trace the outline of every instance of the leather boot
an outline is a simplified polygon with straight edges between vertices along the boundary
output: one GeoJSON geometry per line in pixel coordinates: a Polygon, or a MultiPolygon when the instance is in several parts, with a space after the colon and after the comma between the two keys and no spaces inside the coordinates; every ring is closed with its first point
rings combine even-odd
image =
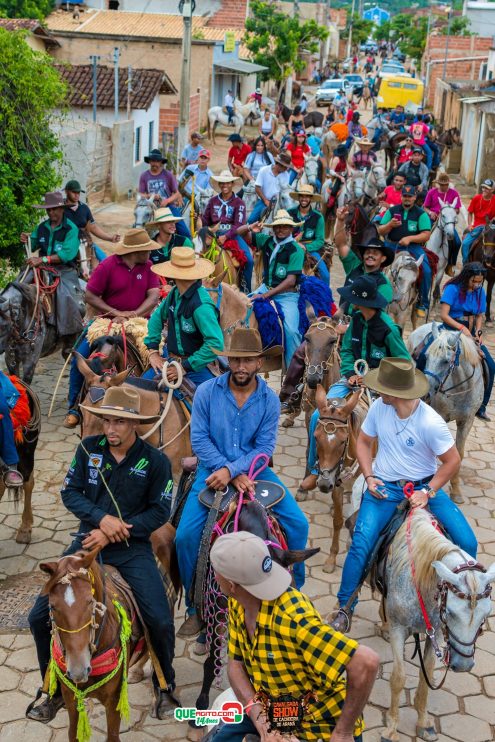
{"type": "Polygon", "coordinates": [[[302,381],[304,375],[305,363],[305,341],[296,350],[291,360],[284,379],[279,396],[281,402],[283,403],[288,402],[289,403],[296,398],[297,393],[298,395],[297,387],[302,381]]]}

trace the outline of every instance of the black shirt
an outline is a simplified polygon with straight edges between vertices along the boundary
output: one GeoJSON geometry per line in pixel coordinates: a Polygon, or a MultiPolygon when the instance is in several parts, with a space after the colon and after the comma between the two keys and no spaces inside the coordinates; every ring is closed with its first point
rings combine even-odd
{"type": "Polygon", "coordinates": [[[86,204],[80,202],[76,210],[72,209],[69,205],[65,205],[64,211],[67,218],[74,222],[80,231],[86,228],[88,223],[94,223],[94,218],[90,209],[86,204]]]}

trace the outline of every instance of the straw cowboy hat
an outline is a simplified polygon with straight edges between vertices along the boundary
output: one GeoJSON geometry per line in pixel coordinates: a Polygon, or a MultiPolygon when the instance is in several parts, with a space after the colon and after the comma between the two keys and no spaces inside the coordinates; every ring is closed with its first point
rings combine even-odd
{"type": "Polygon", "coordinates": [[[159,249],[160,245],[156,242],[151,240],[146,230],[142,228],[132,228],[125,233],[122,241],[108,247],[108,250],[113,254],[122,256],[130,254],[135,252],[148,251],[155,249],[159,249]]]}
{"type": "Polygon", "coordinates": [[[261,337],[259,331],[253,328],[239,328],[234,330],[229,351],[211,348],[212,351],[217,355],[229,357],[267,357],[281,355],[282,351],[282,346],[274,346],[269,348],[263,349],[261,337]]]}
{"type": "Polygon", "coordinates": [[[242,178],[234,176],[229,170],[224,170],[217,176],[212,175],[210,178],[210,182],[214,190],[218,192],[220,189],[220,185],[226,183],[231,183],[240,186],[242,183],[242,178]]]}
{"type": "Polygon", "coordinates": [[[370,370],[364,377],[364,384],[374,391],[403,399],[418,399],[426,395],[429,390],[429,384],[427,378],[420,370],[416,369],[413,361],[403,358],[387,357],[381,359],[379,368],[370,370]]]}
{"type": "Polygon", "coordinates": [[[285,226],[296,227],[301,226],[302,222],[295,222],[289,214],[285,209],[281,209],[276,212],[275,217],[272,223],[265,223],[264,226],[270,228],[278,226],[285,226]]]}
{"type": "Polygon", "coordinates": [[[41,209],[47,209],[61,207],[65,206],[65,200],[63,195],[61,191],[57,191],[53,192],[49,192],[45,193],[44,198],[44,203],[34,205],[34,208],[41,209]]]}
{"type": "Polygon", "coordinates": [[[311,201],[322,201],[322,196],[314,191],[314,187],[309,184],[299,184],[296,190],[289,192],[290,197],[296,200],[302,195],[310,197],[311,201]]]}
{"type": "Polygon", "coordinates": [[[360,147],[367,147],[371,148],[374,146],[374,142],[365,137],[362,138],[356,138],[355,140],[356,144],[360,147]]]}
{"type": "Polygon", "coordinates": [[[161,415],[144,415],[140,413],[141,400],[138,391],[132,388],[116,387],[109,387],[105,392],[101,406],[96,407],[80,405],[81,408],[99,417],[114,417],[134,420],[137,422],[152,422],[158,420],[161,415]]]}
{"type": "Polygon", "coordinates": [[[215,268],[214,264],[208,259],[196,257],[194,251],[189,247],[178,246],[172,248],[170,260],[153,266],[151,270],[158,275],[173,279],[192,280],[197,280],[205,278],[212,274],[215,268]]]}
{"type": "Polygon", "coordinates": [[[182,217],[180,216],[175,216],[172,212],[169,207],[163,207],[155,210],[155,215],[153,221],[147,222],[145,227],[154,227],[158,228],[160,224],[173,222],[177,222],[181,221],[182,217]]]}

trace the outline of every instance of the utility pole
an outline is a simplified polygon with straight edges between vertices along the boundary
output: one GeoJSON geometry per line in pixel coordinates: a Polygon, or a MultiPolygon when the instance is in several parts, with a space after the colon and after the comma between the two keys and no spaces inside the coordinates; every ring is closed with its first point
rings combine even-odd
{"type": "Polygon", "coordinates": [[[114,64],[114,120],[118,122],[119,112],[119,51],[120,51],[118,47],[114,47],[114,59],[113,57],[114,64]]]}
{"type": "Polygon", "coordinates": [[[348,35],[347,54],[348,58],[351,54],[352,46],[352,36],[353,22],[353,18],[355,11],[355,0],[352,0],[351,17],[349,27],[348,35]]]}
{"type": "MultiPolygon", "coordinates": [[[[292,100],[293,78],[293,73],[286,79],[285,96],[285,104],[290,108],[292,108],[292,100]]],[[[299,0],[293,0],[293,17],[298,19],[300,10],[299,4],[299,0]]]]}
{"type": "Polygon", "coordinates": [[[182,67],[181,73],[179,121],[177,149],[179,157],[187,143],[190,108],[190,89],[191,67],[192,20],[193,6],[192,0],[181,0],[178,11],[182,13],[183,19],[182,67]]]}
{"type": "Polygon", "coordinates": [[[97,66],[101,56],[93,55],[89,57],[92,63],[93,69],[93,122],[96,123],[97,119],[97,66]]]}
{"type": "Polygon", "coordinates": [[[451,24],[452,13],[449,9],[448,15],[448,19],[447,34],[446,39],[445,54],[443,66],[442,80],[446,81],[445,80],[446,76],[447,62],[449,48],[449,44],[451,24]]]}
{"type": "MultiPolygon", "coordinates": [[[[320,55],[320,68],[323,69],[328,60],[330,53],[330,45],[331,43],[330,32],[324,42],[322,42],[321,47],[322,51],[320,55]]],[[[325,0],[325,20],[324,25],[328,31],[331,24],[331,15],[330,11],[331,5],[331,0],[325,0]]]]}
{"type": "Polygon", "coordinates": [[[131,93],[133,92],[132,85],[132,67],[128,65],[127,88],[127,120],[130,120],[131,116],[131,93]]]}

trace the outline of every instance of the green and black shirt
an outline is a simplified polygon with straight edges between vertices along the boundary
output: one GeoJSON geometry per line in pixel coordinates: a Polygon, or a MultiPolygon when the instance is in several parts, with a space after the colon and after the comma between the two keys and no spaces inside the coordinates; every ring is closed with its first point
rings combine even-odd
{"type": "Polygon", "coordinates": [[[305,215],[300,214],[299,207],[290,208],[288,212],[295,222],[304,222],[299,229],[302,229],[302,242],[305,248],[309,252],[316,252],[323,249],[325,240],[325,234],[324,219],[321,213],[311,208],[309,213],[305,215]]]}
{"type": "Polygon", "coordinates": [[[170,259],[171,250],[175,247],[182,246],[193,248],[194,247],[192,242],[188,237],[174,233],[171,237],[167,245],[164,245],[157,249],[152,250],[150,253],[150,260],[154,265],[169,261],[170,259]]]}
{"type": "Polygon", "coordinates": [[[276,247],[276,243],[272,235],[260,234],[253,234],[253,240],[256,248],[261,250],[263,259],[263,281],[268,289],[275,288],[290,275],[298,276],[302,274],[304,259],[304,249],[294,240],[288,241],[283,245],[271,262],[270,259],[276,247]]]}
{"type": "Polygon", "coordinates": [[[343,338],[341,353],[341,375],[349,378],[355,374],[354,365],[356,361],[362,359],[366,360],[370,369],[377,368],[382,358],[387,357],[411,358],[402,338],[400,329],[384,311],[379,311],[367,322],[359,310],[354,310],[350,324],[343,338]]]}

